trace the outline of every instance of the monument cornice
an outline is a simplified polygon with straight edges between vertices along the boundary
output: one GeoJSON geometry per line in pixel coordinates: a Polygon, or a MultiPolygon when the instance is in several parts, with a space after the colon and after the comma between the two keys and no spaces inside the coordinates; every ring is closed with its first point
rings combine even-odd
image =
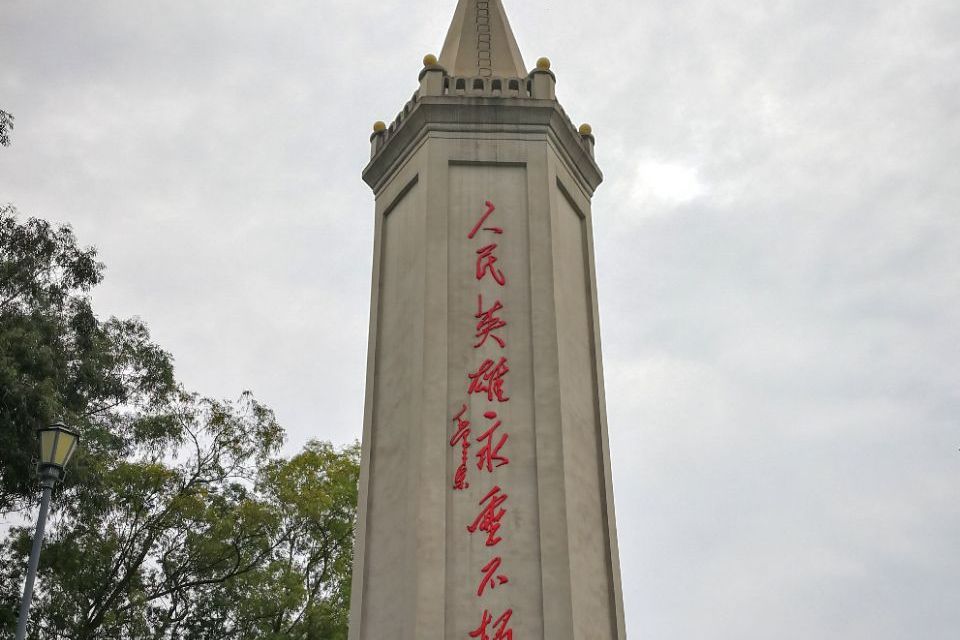
{"type": "Polygon", "coordinates": [[[587,193],[591,196],[604,178],[591,153],[592,135],[588,137],[578,132],[557,100],[521,98],[446,96],[420,96],[416,94],[389,128],[371,136],[373,157],[361,175],[365,181],[377,194],[408,157],[431,132],[446,132],[462,134],[469,137],[482,137],[488,133],[491,140],[501,138],[506,134],[545,134],[553,143],[587,193]]]}

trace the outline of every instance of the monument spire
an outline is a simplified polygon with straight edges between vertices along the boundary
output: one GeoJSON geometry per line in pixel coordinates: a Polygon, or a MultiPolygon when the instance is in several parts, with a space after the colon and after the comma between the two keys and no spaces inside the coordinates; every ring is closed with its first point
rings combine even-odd
{"type": "Polygon", "coordinates": [[[575,126],[556,99],[556,76],[545,56],[528,72],[499,0],[460,0],[440,57],[425,55],[417,89],[391,122],[375,122],[371,139],[371,159],[362,176],[375,195],[374,251],[365,410],[351,602],[350,640],[625,640],[625,632],[601,360],[590,198],[602,181],[590,125],[575,126]]]}
{"type": "Polygon", "coordinates": [[[518,45],[506,16],[501,0],[459,0],[454,16],[440,55],[439,62],[451,75],[471,77],[526,77],[527,73],[518,45]]]}

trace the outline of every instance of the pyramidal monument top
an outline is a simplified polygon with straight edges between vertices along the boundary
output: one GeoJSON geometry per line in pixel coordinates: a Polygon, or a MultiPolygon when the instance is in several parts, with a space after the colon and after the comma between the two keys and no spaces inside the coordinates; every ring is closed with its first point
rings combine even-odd
{"type": "Polygon", "coordinates": [[[439,58],[439,64],[454,76],[509,77],[525,78],[528,74],[517,43],[500,0],[459,0],[454,16],[439,58]]]}
{"type": "Polygon", "coordinates": [[[509,130],[515,133],[547,134],[573,168],[576,180],[590,196],[603,179],[594,157],[595,138],[590,124],[575,126],[556,98],[557,79],[548,58],[541,56],[531,68],[526,67],[501,0],[459,0],[439,56],[431,54],[424,56],[417,89],[392,122],[375,121],[371,138],[371,159],[362,177],[377,194],[388,184],[390,177],[425,135],[438,134],[442,131],[478,134],[509,130]]]}

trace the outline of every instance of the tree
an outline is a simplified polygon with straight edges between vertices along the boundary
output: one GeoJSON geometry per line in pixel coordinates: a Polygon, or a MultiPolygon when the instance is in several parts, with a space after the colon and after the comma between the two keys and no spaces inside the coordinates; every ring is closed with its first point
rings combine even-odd
{"type": "Polygon", "coordinates": [[[346,640],[350,594],[353,538],[359,476],[359,447],[355,445],[339,451],[327,443],[314,441],[307,444],[303,451],[289,460],[278,460],[266,468],[261,476],[261,488],[267,501],[280,517],[276,554],[265,568],[241,584],[255,587],[247,593],[239,594],[245,610],[258,612],[246,622],[255,624],[242,637],[290,638],[346,640]],[[258,593],[256,585],[265,586],[274,593],[280,587],[281,598],[258,593]]]}
{"type": "MultiPolygon", "coordinates": [[[[70,226],[56,227],[35,217],[21,222],[14,207],[0,205],[0,513],[23,507],[36,494],[32,462],[36,454],[35,430],[60,418],[84,431],[85,449],[123,451],[136,429],[140,413],[149,414],[151,407],[170,401],[176,392],[170,355],[151,342],[147,328],[139,319],[96,318],[87,293],[103,279],[103,267],[92,248],[79,248],[70,226]]],[[[76,465],[85,464],[82,454],[76,465]]]]}
{"type": "MultiPolygon", "coordinates": [[[[98,319],[91,309],[88,291],[103,279],[103,267],[92,248],[79,248],[69,226],[55,227],[37,218],[21,222],[15,209],[0,206],[0,512],[27,508],[37,491],[31,462],[36,452],[35,428],[60,417],[81,430],[83,440],[64,483],[58,487],[31,614],[31,638],[164,640],[169,638],[345,640],[360,453],[356,445],[338,450],[328,443],[311,442],[290,459],[277,455],[285,437],[272,412],[246,392],[237,402],[213,401],[185,391],[174,380],[171,356],[150,341],[146,326],[140,320],[98,319]]],[[[12,633],[33,528],[17,526],[0,545],[0,639],[12,633]]]]}
{"type": "MultiPolygon", "coordinates": [[[[135,451],[123,460],[98,459],[96,473],[84,478],[74,502],[64,504],[41,560],[41,585],[32,614],[33,637],[84,640],[107,638],[141,639],[290,638],[345,639],[358,467],[357,446],[339,452],[328,444],[313,442],[290,460],[273,457],[284,436],[272,413],[246,393],[237,403],[214,402],[183,394],[167,413],[155,416],[149,433],[141,434],[135,451]]],[[[17,529],[0,552],[0,559],[8,569],[1,592],[20,584],[30,541],[30,530],[17,529]]]]}
{"type": "Polygon", "coordinates": [[[1,109],[0,110],[0,146],[10,146],[11,143],[10,134],[13,128],[14,119],[13,115],[1,109]]]}

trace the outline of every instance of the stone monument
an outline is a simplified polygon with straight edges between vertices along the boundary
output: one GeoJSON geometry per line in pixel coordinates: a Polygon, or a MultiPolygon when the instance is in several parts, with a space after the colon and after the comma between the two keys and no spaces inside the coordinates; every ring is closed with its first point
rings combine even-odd
{"type": "Polygon", "coordinates": [[[500,0],[460,0],[439,58],[426,55],[417,90],[390,126],[378,121],[371,138],[372,156],[362,178],[374,190],[376,225],[360,493],[351,608],[350,640],[605,640],[625,637],[601,362],[591,220],[591,196],[603,178],[594,158],[594,137],[588,125],[576,129],[555,98],[556,77],[545,57],[528,73],[500,0]]]}

